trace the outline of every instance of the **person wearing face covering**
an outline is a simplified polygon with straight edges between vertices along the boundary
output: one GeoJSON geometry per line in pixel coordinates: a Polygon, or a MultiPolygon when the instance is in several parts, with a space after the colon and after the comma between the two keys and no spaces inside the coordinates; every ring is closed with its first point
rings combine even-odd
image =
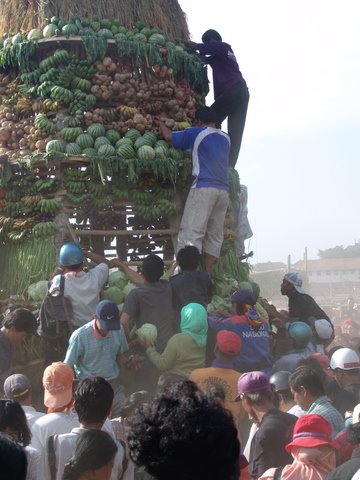
{"type": "Polygon", "coordinates": [[[315,414],[301,416],[295,424],[293,434],[293,440],[285,447],[287,452],[291,453],[294,462],[282,468],[272,468],[263,473],[258,480],[325,480],[328,474],[334,470],[336,465],[336,458],[334,446],[332,440],[332,429],[330,424],[322,416],[315,414]]]}
{"type": "Polygon", "coordinates": [[[195,303],[190,303],[182,308],[181,312],[180,333],[173,335],[169,340],[162,355],[152,346],[147,345],[146,354],[156,367],[161,371],[170,371],[188,377],[193,370],[204,367],[205,363],[205,356],[208,325],[207,318],[207,311],[202,305],[195,303]]]}

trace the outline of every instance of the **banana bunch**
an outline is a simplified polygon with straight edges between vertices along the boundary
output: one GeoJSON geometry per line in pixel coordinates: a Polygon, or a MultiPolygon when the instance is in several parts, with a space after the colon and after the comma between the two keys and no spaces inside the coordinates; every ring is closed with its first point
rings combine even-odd
{"type": "Polygon", "coordinates": [[[48,221],[46,222],[42,222],[38,223],[33,227],[31,231],[32,235],[33,236],[37,238],[41,237],[45,237],[52,236],[56,234],[58,230],[58,227],[56,223],[52,221],[48,221]]]}
{"type": "Polygon", "coordinates": [[[105,195],[107,196],[99,197],[94,197],[93,200],[93,204],[96,210],[102,210],[112,207],[113,201],[113,197],[110,195],[105,195]]]}
{"type": "Polygon", "coordinates": [[[0,215],[0,229],[8,229],[12,227],[13,223],[13,219],[10,217],[6,217],[2,215],[0,215]]]}
{"type": "Polygon", "coordinates": [[[72,80],[71,85],[72,88],[81,90],[83,92],[89,92],[92,86],[92,85],[91,81],[84,78],[78,77],[79,76],[74,76],[72,80]]]}
{"type": "Polygon", "coordinates": [[[79,77],[83,79],[91,80],[93,76],[97,73],[96,67],[91,63],[87,60],[75,60],[73,59],[71,64],[68,68],[68,70],[72,72],[73,75],[79,77]]]}
{"type": "Polygon", "coordinates": [[[49,97],[51,93],[51,89],[54,87],[54,83],[51,81],[44,81],[38,86],[37,91],[37,95],[43,98],[47,98],[49,97]]]}
{"type": "Polygon", "coordinates": [[[153,199],[154,198],[152,193],[134,189],[130,191],[131,199],[137,204],[144,204],[144,205],[152,203],[153,199]]]}
{"type": "Polygon", "coordinates": [[[6,96],[10,96],[18,92],[18,86],[17,80],[12,80],[14,81],[9,82],[6,87],[6,96]]]}
{"type": "Polygon", "coordinates": [[[19,92],[25,94],[32,96],[37,96],[37,94],[38,86],[36,85],[22,84],[20,85],[19,86],[19,92]]]}
{"type": "Polygon", "coordinates": [[[11,189],[7,190],[6,195],[5,197],[7,202],[17,202],[20,200],[21,196],[19,189],[13,188],[15,189],[11,189]]]}
{"type": "Polygon", "coordinates": [[[24,230],[20,232],[16,231],[10,231],[7,235],[8,238],[13,241],[19,241],[23,239],[26,236],[27,232],[28,231],[24,230]]]}
{"type": "Polygon", "coordinates": [[[183,130],[190,127],[191,125],[190,123],[186,121],[181,121],[183,122],[175,122],[174,129],[175,130],[183,130]]]}
{"type": "Polygon", "coordinates": [[[76,138],[83,133],[83,132],[82,128],[78,127],[65,127],[60,131],[60,135],[67,143],[75,142],[76,138]]]}
{"type": "Polygon", "coordinates": [[[115,199],[119,201],[126,200],[128,199],[129,195],[129,193],[127,189],[112,188],[112,193],[115,199]]]}
{"type": "Polygon", "coordinates": [[[51,99],[60,101],[65,104],[67,105],[71,103],[74,97],[72,92],[68,89],[60,86],[56,85],[52,87],[50,91],[50,95],[51,99]]]}
{"type": "Polygon", "coordinates": [[[120,113],[124,120],[125,119],[132,119],[135,114],[139,112],[138,111],[137,108],[124,105],[120,105],[116,110],[120,113]]]}
{"type": "Polygon", "coordinates": [[[224,237],[227,239],[231,241],[235,241],[237,239],[237,235],[236,232],[235,232],[229,228],[225,227],[223,231],[224,233],[224,237]]]}
{"type": "Polygon", "coordinates": [[[85,203],[88,199],[89,197],[88,193],[82,194],[72,194],[68,192],[67,191],[66,198],[67,200],[73,204],[78,205],[85,203]]]}
{"type": "Polygon", "coordinates": [[[71,115],[64,117],[63,122],[64,126],[67,127],[78,127],[81,125],[82,119],[82,115],[78,117],[79,116],[69,116],[71,115]]]}
{"type": "Polygon", "coordinates": [[[76,180],[78,181],[83,180],[87,180],[89,176],[89,174],[87,170],[83,170],[76,168],[67,168],[65,172],[66,178],[68,180],[76,180]]]}
{"type": "Polygon", "coordinates": [[[16,106],[16,107],[22,114],[23,115],[32,113],[32,103],[31,99],[27,96],[23,95],[19,95],[17,99],[16,106]]]}
{"type": "Polygon", "coordinates": [[[65,187],[67,191],[68,192],[72,194],[81,194],[86,193],[87,189],[87,184],[85,181],[81,180],[67,180],[65,183],[65,187]]]}
{"type": "Polygon", "coordinates": [[[53,83],[55,82],[58,77],[60,73],[60,71],[56,68],[54,68],[52,67],[44,73],[40,75],[39,80],[40,83],[47,82],[47,81],[53,83]]]}
{"type": "Polygon", "coordinates": [[[26,207],[30,207],[30,208],[36,205],[43,197],[40,195],[27,195],[23,197],[22,196],[21,201],[26,207]]]}
{"type": "Polygon", "coordinates": [[[35,128],[36,128],[49,134],[54,134],[56,129],[55,125],[54,124],[45,114],[41,113],[39,113],[39,114],[35,116],[34,124],[35,128]]]}
{"type": "Polygon", "coordinates": [[[49,112],[56,111],[60,108],[61,108],[61,102],[52,100],[52,99],[47,98],[41,103],[40,108],[40,112],[45,113],[49,112]]]}
{"type": "Polygon", "coordinates": [[[91,182],[89,185],[89,193],[95,197],[103,197],[106,192],[106,188],[101,184],[99,183],[95,183],[91,182]]]}
{"type": "Polygon", "coordinates": [[[55,199],[47,199],[43,198],[37,203],[36,207],[41,213],[55,215],[59,210],[61,206],[61,202],[55,199]]]}
{"type": "Polygon", "coordinates": [[[35,217],[30,217],[28,218],[19,218],[14,220],[13,225],[12,227],[14,231],[20,231],[28,229],[32,227],[36,222],[35,217]]]}
{"type": "Polygon", "coordinates": [[[40,69],[36,69],[32,71],[27,73],[23,73],[20,78],[21,82],[24,84],[38,84],[40,78],[41,72],[41,70],[40,69]]]}
{"type": "Polygon", "coordinates": [[[138,204],[140,205],[136,205],[136,214],[141,216],[146,220],[151,220],[159,217],[160,216],[160,212],[152,205],[142,205],[138,204]]]}
{"type": "Polygon", "coordinates": [[[157,203],[156,208],[159,210],[160,214],[166,216],[175,214],[177,211],[177,206],[172,202],[166,199],[160,199],[157,203]]]}
{"type": "Polygon", "coordinates": [[[54,192],[58,189],[59,183],[59,179],[55,178],[51,178],[49,179],[40,179],[35,182],[34,186],[38,192],[50,193],[54,192]]]}
{"type": "Polygon", "coordinates": [[[82,111],[90,109],[94,106],[96,102],[96,98],[95,96],[91,94],[87,94],[78,89],[77,89],[73,91],[73,99],[69,104],[68,110],[72,113],[75,113],[79,111],[82,111]]]}
{"type": "Polygon", "coordinates": [[[57,50],[56,50],[54,54],[42,60],[39,65],[40,70],[44,72],[48,71],[50,68],[54,68],[57,67],[61,64],[67,64],[71,61],[71,57],[67,50],[61,49],[57,50]]]}
{"type": "Polygon", "coordinates": [[[15,217],[22,213],[23,206],[21,202],[7,202],[6,209],[6,213],[8,217],[15,217]]]}
{"type": "Polygon", "coordinates": [[[153,192],[157,200],[158,199],[162,199],[173,200],[174,198],[174,189],[170,188],[162,188],[159,184],[155,184],[152,189],[153,192]]]}

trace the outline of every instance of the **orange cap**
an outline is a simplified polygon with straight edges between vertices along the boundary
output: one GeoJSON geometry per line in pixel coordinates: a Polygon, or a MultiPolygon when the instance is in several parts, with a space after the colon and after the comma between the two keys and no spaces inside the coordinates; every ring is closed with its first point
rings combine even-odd
{"type": "Polygon", "coordinates": [[[42,380],[45,392],[44,393],[44,403],[47,408],[60,408],[69,404],[72,399],[73,395],[72,387],[74,378],[74,372],[70,366],[62,362],[54,362],[45,369],[42,380]]]}

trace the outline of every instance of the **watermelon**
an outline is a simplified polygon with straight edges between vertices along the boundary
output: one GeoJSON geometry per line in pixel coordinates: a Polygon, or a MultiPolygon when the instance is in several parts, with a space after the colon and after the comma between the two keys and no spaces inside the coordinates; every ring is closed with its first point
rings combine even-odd
{"type": "Polygon", "coordinates": [[[107,130],[105,135],[108,140],[109,140],[111,144],[115,145],[120,138],[120,133],[113,129],[109,129],[111,130],[107,130]]]}
{"type": "Polygon", "coordinates": [[[147,40],[152,34],[151,29],[147,27],[145,27],[141,30],[140,34],[141,33],[146,36],[147,40]]]}
{"type": "Polygon", "coordinates": [[[111,143],[106,137],[102,136],[97,138],[96,139],[94,143],[94,147],[97,151],[103,145],[111,145],[111,143]]]}
{"type": "Polygon", "coordinates": [[[174,148],[175,147],[170,147],[168,152],[170,157],[177,161],[181,160],[184,156],[182,150],[174,148]]]}
{"type": "Polygon", "coordinates": [[[165,148],[169,148],[170,146],[170,145],[167,141],[160,139],[161,140],[157,140],[155,144],[155,147],[161,146],[165,148]]]}
{"type": "Polygon", "coordinates": [[[131,159],[136,157],[136,153],[132,145],[126,144],[121,144],[117,149],[117,154],[121,157],[127,159],[131,159]]]}
{"type": "Polygon", "coordinates": [[[167,148],[163,146],[155,146],[154,150],[155,150],[156,159],[157,158],[163,160],[167,158],[168,156],[168,148],[167,148]]]}
{"type": "Polygon", "coordinates": [[[140,147],[145,145],[150,146],[154,145],[153,144],[151,139],[148,138],[150,137],[140,136],[134,143],[134,145],[135,149],[139,149],[140,147]]]}
{"type": "Polygon", "coordinates": [[[112,39],[114,36],[111,30],[105,28],[101,28],[97,33],[98,35],[103,37],[107,39],[112,39]]]}
{"type": "Polygon", "coordinates": [[[105,134],[105,127],[100,123],[93,123],[95,124],[91,124],[87,129],[87,133],[89,134],[95,139],[99,137],[103,137],[105,134]]]}
{"type": "Polygon", "coordinates": [[[151,43],[155,43],[159,45],[164,46],[166,42],[166,38],[162,35],[158,33],[154,33],[149,37],[148,41],[151,43]]]}
{"type": "Polygon", "coordinates": [[[140,20],[136,21],[134,25],[135,27],[136,28],[141,31],[143,29],[147,27],[147,22],[144,20],[140,20]]]}
{"type": "Polygon", "coordinates": [[[127,131],[125,135],[125,138],[130,138],[134,143],[140,136],[141,138],[141,133],[136,129],[131,129],[127,131]]]}
{"type": "Polygon", "coordinates": [[[115,147],[118,148],[123,145],[131,145],[132,147],[133,143],[132,140],[129,138],[127,138],[123,137],[116,142],[115,147]]]}
{"type": "Polygon", "coordinates": [[[89,157],[93,157],[98,155],[97,150],[96,150],[93,148],[86,148],[82,150],[82,154],[87,156],[89,157]]]}
{"type": "Polygon", "coordinates": [[[64,35],[69,36],[74,36],[78,35],[78,29],[76,25],[71,23],[70,23],[63,26],[61,31],[64,35]]]}
{"type": "Polygon", "coordinates": [[[66,144],[64,141],[60,140],[50,140],[46,145],[46,152],[49,153],[65,153],[66,145],[66,144]]]}
{"type": "Polygon", "coordinates": [[[140,33],[136,33],[132,38],[133,40],[138,41],[145,43],[147,42],[147,38],[144,34],[140,33]]]}
{"type": "Polygon", "coordinates": [[[100,25],[102,29],[111,29],[111,28],[113,24],[111,20],[105,18],[100,20],[100,25]]]}
{"type": "Polygon", "coordinates": [[[157,139],[157,137],[155,133],[151,131],[147,131],[143,134],[143,138],[149,140],[151,142],[151,146],[152,146],[156,143],[157,139]]]}
{"type": "Polygon", "coordinates": [[[54,36],[58,28],[57,25],[51,23],[44,27],[42,34],[44,38],[48,38],[54,36]]]}
{"type": "Polygon", "coordinates": [[[94,140],[92,136],[87,133],[83,133],[76,138],[76,142],[82,149],[91,148],[94,146],[94,140]]]}
{"type": "Polygon", "coordinates": [[[101,156],[107,157],[108,156],[113,156],[116,154],[116,150],[115,149],[112,145],[108,144],[102,144],[98,149],[98,155],[101,156]]]}
{"type": "Polygon", "coordinates": [[[12,37],[12,44],[14,45],[20,43],[21,43],[25,40],[23,35],[20,33],[17,34],[12,37]]]}
{"type": "Polygon", "coordinates": [[[155,151],[151,146],[147,145],[142,145],[137,151],[137,156],[139,160],[145,161],[149,161],[154,160],[156,153],[155,155],[155,151]]]}
{"type": "Polygon", "coordinates": [[[31,30],[30,31],[27,36],[27,40],[32,40],[34,41],[39,39],[42,38],[43,35],[41,30],[36,28],[31,30]]]}
{"type": "Polygon", "coordinates": [[[71,142],[72,143],[68,143],[66,146],[65,152],[70,155],[79,155],[82,153],[82,149],[81,148],[77,143],[71,142]]]}

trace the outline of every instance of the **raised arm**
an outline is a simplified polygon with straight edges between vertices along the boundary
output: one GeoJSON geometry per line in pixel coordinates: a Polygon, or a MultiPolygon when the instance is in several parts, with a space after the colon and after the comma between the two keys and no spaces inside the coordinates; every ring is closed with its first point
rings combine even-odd
{"type": "Polygon", "coordinates": [[[144,283],[144,277],[129,267],[126,262],[125,262],[118,258],[117,258],[110,260],[110,264],[109,267],[111,268],[116,267],[124,273],[125,273],[129,280],[137,286],[142,286],[144,283]]]}
{"type": "Polygon", "coordinates": [[[108,266],[110,266],[110,261],[105,258],[104,256],[93,252],[88,251],[84,251],[84,256],[92,261],[97,264],[104,263],[108,266]]]}

